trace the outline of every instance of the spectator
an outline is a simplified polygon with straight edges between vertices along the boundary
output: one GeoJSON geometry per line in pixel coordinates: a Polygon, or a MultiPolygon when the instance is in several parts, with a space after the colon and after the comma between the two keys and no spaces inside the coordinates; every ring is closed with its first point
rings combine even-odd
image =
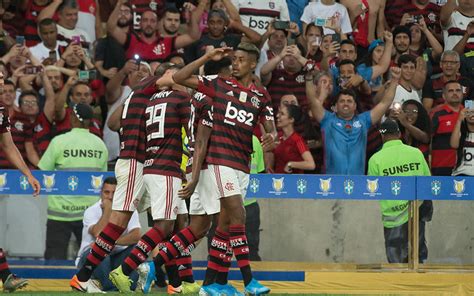
{"type": "Polygon", "coordinates": [[[430,119],[428,114],[421,103],[415,100],[407,100],[402,104],[400,108],[391,108],[389,118],[395,120],[399,123],[399,127],[401,131],[401,139],[406,144],[418,148],[423,154],[426,160],[429,161],[429,145],[431,138],[430,119]]]}
{"type": "Polygon", "coordinates": [[[9,36],[10,34],[4,26],[4,22],[3,20],[5,11],[5,7],[0,7],[0,56],[1,56],[5,53],[7,48],[11,47],[14,43],[15,41],[9,36]]]}
{"type": "Polygon", "coordinates": [[[294,128],[302,119],[304,115],[301,108],[298,106],[289,104],[287,105],[283,105],[279,110],[277,116],[277,128],[280,128],[282,132],[279,136],[279,140],[277,145],[273,152],[275,156],[274,161],[274,173],[280,174],[289,173],[301,174],[306,170],[315,170],[315,163],[313,157],[302,136],[296,132],[294,128]]]}
{"type": "MultiPolygon", "coordinates": [[[[102,76],[111,79],[117,72],[120,69],[124,66],[126,60],[125,55],[125,51],[121,44],[118,43],[114,38],[109,35],[98,40],[97,46],[95,52],[95,66],[102,76]]],[[[133,22],[132,15],[132,7],[128,4],[122,4],[118,9],[118,17],[116,25],[117,30],[121,30],[125,34],[129,34],[133,22]]]]}
{"type": "Polygon", "coordinates": [[[324,147],[325,170],[327,174],[346,174],[362,175],[365,171],[365,153],[367,142],[367,133],[371,125],[377,123],[388,109],[392,102],[401,72],[400,68],[392,68],[391,72],[392,77],[382,101],[369,111],[364,112],[356,115],[357,99],[353,91],[347,90],[342,90],[335,99],[333,106],[334,113],[327,111],[323,108],[323,99],[328,96],[330,86],[326,83],[322,83],[322,88],[317,98],[312,80],[306,81],[306,91],[313,116],[321,125],[321,129],[325,136],[323,147],[324,147]]]}
{"type": "Polygon", "coordinates": [[[59,40],[65,41],[69,43],[74,40],[75,36],[79,36],[81,43],[87,47],[94,41],[90,35],[85,31],[77,26],[78,23],[79,7],[77,0],[63,0],[61,1],[53,1],[45,8],[39,13],[38,20],[40,21],[47,18],[52,18],[57,10],[58,19],[57,26],[58,30],[59,40]]]}
{"type": "Polygon", "coordinates": [[[133,89],[139,85],[139,82],[152,75],[150,66],[146,63],[141,61],[139,65],[133,60],[129,60],[121,70],[107,83],[106,102],[108,106],[108,111],[103,132],[104,134],[103,138],[109,152],[109,162],[117,160],[120,150],[120,142],[118,133],[111,130],[108,126],[109,119],[115,110],[124,103],[127,98],[131,95],[133,89]],[[121,85],[125,82],[125,85],[121,85]]]}
{"type": "MultiPolygon", "coordinates": [[[[369,160],[368,171],[368,175],[375,176],[430,176],[429,168],[423,155],[418,149],[409,146],[402,143],[400,139],[400,131],[396,122],[388,118],[381,126],[380,131],[384,144],[381,150],[373,155],[369,160]],[[403,168],[401,173],[399,168],[403,168]]],[[[385,244],[387,259],[389,263],[408,263],[408,234],[409,200],[380,200],[380,204],[384,229],[385,244]]],[[[421,264],[427,259],[428,253],[425,238],[425,224],[420,215],[419,228],[419,260],[421,264]]]]}
{"type": "Polygon", "coordinates": [[[317,26],[312,23],[306,26],[306,30],[304,33],[303,42],[300,43],[306,51],[306,58],[311,59],[319,63],[322,59],[322,52],[320,49],[322,42],[323,31],[322,27],[317,26]]]}
{"type": "Polygon", "coordinates": [[[402,16],[400,23],[400,25],[408,25],[414,23],[420,24],[421,19],[425,22],[427,27],[438,40],[443,40],[441,27],[440,24],[440,16],[441,6],[434,3],[432,3],[428,0],[412,0],[404,6],[401,12],[402,16]]]}
{"type": "Polygon", "coordinates": [[[453,50],[457,52],[461,55],[462,55],[466,52],[471,52],[474,48],[474,47],[473,43],[469,43],[469,41],[471,37],[474,33],[474,22],[471,21],[467,27],[465,31],[461,40],[454,46],[453,50]]]}
{"type": "Polygon", "coordinates": [[[232,2],[237,9],[244,25],[245,26],[264,36],[263,41],[267,40],[268,34],[266,37],[264,33],[272,33],[267,30],[270,23],[275,19],[283,21],[290,21],[290,18],[287,4],[285,0],[232,0],[232,2]]]}
{"type": "Polygon", "coordinates": [[[290,17],[290,21],[296,23],[298,26],[300,31],[303,31],[302,23],[300,19],[300,18],[304,11],[304,9],[308,4],[311,1],[307,0],[286,0],[290,17]]]}
{"type": "Polygon", "coordinates": [[[244,35],[250,42],[258,45],[260,42],[260,35],[251,29],[242,25],[242,23],[230,20],[228,18],[223,10],[211,10],[208,15],[208,20],[207,25],[208,29],[208,33],[204,34],[200,39],[189,46],[185,49],[186,59],[189,63],[204,55],[207,46],[213,46],[214,48],[225,47],[236,48],[244,35]],[[235,31],[236,34],[228,32],[230,30],[235,31]]]}
{"type": "MultiPolygon", "coordinates": [[[[268,27],[266,35],[268,35],[268,49],[262,49],[260,55],[258,63],[255,71],[256,75],[261,76],[261,68],[270,60],[281,53],[285,47],[288,43],[287,36],[287,32],[284,30],[278,30],[274,29],[272,24],[270,23],[268,27]]],[[[282,62],[278,66],[279,69],[283,69],[282,62]]]]}
{"type": "MultiPolygon", "coordinates": [[[[25,12],[25,27],[24,34],[25,38],[26,46],[31,47],[41,42],[40,36],[38,33],[38,23],[42,20],[39,17],[40,13],[45,9],[51,4],[51,0],[29,0],[23,3],[22,8],[25,12]]],[[[57,16],[51,16],[47,18],[57,19],[57,16]]],[[[52,2],[58,2],[57,0],[52,2]]]]}
{"type": "Polygon", "coordinates": [[[337,80],[334,76],[333,79],[338,82],[334,88],[337,91],[343,89],[351,89],[357,93],[359,100],[364,100],[360,102],[372,104],[367,100],[367,96],[371,95],[371,90],[367,81],[360,75],[356,73],[356,67],[354,61],[348,59],[344,59],[339,62],[338,67],[336,72],[340,74],[337,80]]]}
{"type": "Polygon", "coordinates": [[[81,46],[81,45],[74,42],[69,44],[69,45],[61,55],[61,59],[57,62],[57,66],[72,70],[77,72],[77,75],[79,75],[79,71],[88,70],[94,70],[95,66],[87,55],[85,51],[81,46]]]}
{"type": "Polygon", "coordinates": [[[405,54],[400,56],[398,60],[398,64],[401,69],[401,77],[399,81],[399,85],[397,87],[395,96],[393,104],[398,104],[398,108],[400,108],[403,102],[409,100],[413,100],[417,101],[421,103],[421,100],[417,90],[415,88],[412,83],[415,74],[416,66],[416,59],[413,55],[405,54]]]}
{"type": "MultiPolygon", "coordinates": [[[[112,209],[112,202],[116,188],[117,182],[116,177],[109,177],[104,180],[100,195],[100,200],[88,208],[84,213],[82,235],[81,243],[76,260],[76,267],[81,268],[84,264],[87,256],[91,251],[91,245],[96,239],[108,222],[112,209]]],[[[115,287],[108,277],[109,273],[120,265],[128,255],[139,240],[141,235],[141,231],[138,213],[134,211],[125,231],[117,241],[116,246],[109,256],[94,270],[92,278],[100,281],[100,287],[95,287],[100,291],[116,291],[115,287]]],[[[132,290],[136,284],[138,276],[134,270],[130,277],[133,281],[132,290]]],[[[89,285],[88,292],[91,293],[91,285],[89,285]]]]}
{"type": "Polygon", "coordinates": [[[14,44],[10,49],[7,54],[4,55],[0,60],[6,65],[9,72],[12,73],[19,68],[27,64],[27,63],[31,65],[35,66],[39,65],[39,61],[35,57],[31,55],[29,48],[18,44],[14,44]]]}
{"type": "MultiPolygon", "coordinates": [[[[108,154],[106,146],[101,139],[96,136],[89,133],[88,128],[93,117],[93,113],[92,108],[85,104],[76,104],[72,109],[72,113],[70,120],[71,131],[63,135],[57,136],[53,139],[41,159],[38,166],[42,170],[73,170],[106,171],[108,154]]],[[[67,259],[67,250],[71,234],[73,232],[79,245],[81,241],[82,223],[84,211],[90,206],[94,204],[97,200],[97,196],[56,196],[50,195],[48,198],[48,218],[47,225],[45,259],[67,259]]],[[[53,173],[49,178],[55,178],[53,173]]]]}
{"type": "MultiPolygon", "coordinates": [[[[91,89],[87,83],[85,82],[78,81],[77,76],[71,76],[57,96],[55,102],[55,116],[56,130],[57,134],[61,134],[71,130],[71,122],[70,118],[73,112],[73,106],[80,103],[92,106],[93,98],[91,94],[91,89]],[[70,92],[70,97],[69,95],[70,102],[69,106],[65,107],[69,92],[70,92]]],[[[101,120],[96,117],[86,122],[90,123],[90,132],[102,139],[101,120]]]]}
{"type": "MultiPolygon", "coordinates": [[[[443,29],[444,36],[445,50],[452,50],[463,38],[463,36],[468,27],[474,20],[474,1],[470,0],[448,0],[447,4],[442,7],[440,14],[440,22],[443,29]]],[[[469,50],[474,49],[474,39],[471,37],[463,41],[465,49],[469,50]]]]}
{"type": "Polygon", "coordinates": [[[451,135],[450,144],[453,149],[457,149],[457,157],[456,166],[451,174],[454,176],[474,176],[474,159],[473,155],[474,139],[474,111],[472,107],[471,108],[467,108],[460,111],[459,116],[454,129],[451,135]]]}
{"type": "Polygon", "coordinates": [[[341,4],[347,8],[353,29],[353,33],[354,41],[358,49],[358,55],[361,57],[366,54],[369,46],[372,42],[378,38],[382,39],[385,28],[385,16],[384,12],[385,8],[385,0],[362,0],[358,1],[342,0],[341,4]]]}
{"type": "Polygon", "coordinates": [[[164,15],[161,21],[162,23],[163,30],[161,30],[161,36],[166,37],[173,37],[178,36],[178,31],[180,27],[181,23],[181,15],[179,11],[176,7],[170,6],[165,9],[164,15]]]}
{"type": "Polygon", "coordinates": [[[145,11],[142,15],[140,23],[140,27],[141,31],[138,33],[134,31],[128,34],[118,27],[117,24],[121,3],[119,0],[107,23],[107,30],[110,35],[118,41],[126,50],[126,59],[132,59],[136,54],[143,60],[149,63],[156,61],[162,62],[172,53],[176,50],[189,45],[200,38],[200,33],[198,23],[204,9],[204,1],[192,13],[191,21],[186,34],[173,37],[160,37],[157,27],[158,21],[157,15],[151,11],[145,11]]]}
{"type": "Polygon", "coordinates": [[[410,3],[410,0],[388,0],[390,1],[385,1],[386,3],[385,8],[385,12],[386,20],[388,25],[388,29],[392,29],[392,30],[396,27],[400,25],[401,17],[402,19],[403,11],[404,7],[410,3]]]}
{"type": "Polygon", "coordinates": [[[56,63],[60,59],[60,54],[59,47],[67,45],[68,44],[64,43],[58,42],[57,37],[57,26],[56,22],[52,19],[46,18],[41,21],[38,25],[39,33],[42,42],[30,48],[31,53],[38,61],[42,62],[48,58],[53,58],[52,64],[56,63]]]}
{"type": "Polygon", "coordinates": [[[467,77],[462,76],[459,74],[460,64],[460,58],[458,53],[452,50],[444,51],[441,57],[440,64],[442,72],[441,77],[434,80],[427,80],[423,89],[423,105],[428,111],[446,102],[443,96],[443,89],[447,81],[459,81],[462,86],[462,94],[463,100],[471,98],[474,87],[473,80],[467,77]]]}
{"type": "Polygon", "coordinates": [[[261,69],[261,75],[262,83],[267,86],[268,91],[272,99],[272,103],[274,110],[278,110],[281,96],[289,92],[293,93],[297,97],[299,105],[301,105],[303,110],[308,111],[308,104],[305,93],[304,81],[304,75],[303,66],[307,64],[307,59],[303,57],[301,51],[296,44],[290,46],[286,46],[280,54],[267,62],[261,69]],[[278,69],[279,62],[283,62],[283,69],[278,69]]]}
{"type": "Polygon", "coordinates": [[[432,132],[431,157],[431,169],[432,175],[439,176],[447,176],[451,175],[452,171],[456,164],[456,149],[451,148],[450,143],[450,137],[453,130],[458,119],[459,113],[463,108],[462,103],[462,85],[457,81],[449,81],[444,85],[443,92],[443,98],[445,99],[445,103],[440,105],[433,109],[430,112],[432,132]]]}
{"type": "Polygon", "coordinates": [[[383,76],[387,71],[390,65],[391,55],[393,47],[393,40],[392,36],[389,31],[384,32],[384,37],[385,43],[379,39],[375,40],[369,45],[368,50],[368,54],[357,67],[357,71],[368,83],[372,93],[376,92],[382,87],[383,81],[383,76]]]}
{"type": "Polygon", "coordinates": [[[102,27],[100,19],[100,9],[99,5],[98,0],[79,0],[78,3],[79,7],[77,27],[78,28],[86,32],[91,39],[92,44],[96,39],[102,37],[102,27]]]}
{"type": "Polygon", "coordinates": [[[319,26],[323,26],[324,30],[324,34],[334,34],[336,33],[341,34],[341,39],[346,39],[348,34],[352,33],[352,28],[347,8],[334,0],[323,0],[316,2],[311,2],[306,6],[300,20],[303,22],[303,31],[305,31],[307,24],[314,23],[319,26]],[[339,32],[335,31],[336,28],[342,30],[339,32]]]}

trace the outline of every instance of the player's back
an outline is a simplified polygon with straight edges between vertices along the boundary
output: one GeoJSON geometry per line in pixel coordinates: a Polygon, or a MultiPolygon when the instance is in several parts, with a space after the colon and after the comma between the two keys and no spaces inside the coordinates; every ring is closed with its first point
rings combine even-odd
{"type": "Polygon", "coordinates": [[[145,136],[144,114],[149,100],[156,90],[155,83],[158,77],[150,77],[141,82],[140,85],[133,90],[125,101],[121,119],[120,136],[120,159],[135,159],[142,163],[145,161],[145,136]]]}
{"type": "Polygon", "coordinates": [[[153,174],[180,177],[182,177],[180,166],[183,150],[182,145],[181,128],[187,126],[189,120],[190,108],[190,98],[187,93],[171,90],[165,90],[156,93],[151,97],[146,107],[144,116],[145,122],[146,159],[144,165],[144,174],[153,174]]]}

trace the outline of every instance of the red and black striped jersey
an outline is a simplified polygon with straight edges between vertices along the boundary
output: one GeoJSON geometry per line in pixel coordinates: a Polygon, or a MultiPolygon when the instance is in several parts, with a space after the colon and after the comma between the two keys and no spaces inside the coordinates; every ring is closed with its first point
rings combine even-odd
{"type": "Polygon", "coordinates": [[[213,98],[213,128],[207,154],[206,160],[208,164],[212,164],[226,166],[248,173],[250,172],[250,157],[253,150],[252,143],[252,137],[254,129],[259,120],[259,116],[263,116],[263,121],[274,121],[274,115],[270,97],[264,89],[259,88],[252,84],[249,88],[244,87],[234,78],[225,79],[214,75],[212,76],[199,76],[198,90],[212,98],[213,98]]]}
{"type": "Polygon", "coordinates": [[[411,2],[404,6],[401,15],[407,13],[412,16],[416,16],[423,15],[426,25],[431,29],[438,33],[441,33],[440,16],[441,6],[434,3],[429,3],[424,9],[420,9],[411,2]]]}
{"type": "Polygon", "coordinates": [[[451,107],[446,104],[442,104],[432,110],[430,114],[432,125],[432,152],[431,165],[432,175],[451,175],[452,170],[456,164],[456,149],[451,148],[450,141],[451,134],[456,124],[459,114],[459,112],[454,111],[451,107]]]}
{"type": "Polygon", "coordinates": [[[134,90],[124,102],[124,106],[122,114],[120,132],[120,150],[119,159],[134,159],[142,163],[145,161],[145,110],[147,107],[148,102],[156,90],[155,83],[157,79],[156,77],[151,77],[146,79],[134,90]]]}
{"type": "Polygon", "coordinates": [[[412,1],[408,0],[389,0],[391,1],[387,1],[385,8],[385,15],[389,28],[393,28],[400,25],[400,23],[403,13],[404,8],[412,1]]]}
{"type": "Polygon", "coordinates": [[[37,151],[40,157],[45,152],[52,138],[52,124],[47,118],[43,111],[37,117],[33,129],[33,140],[37,151]]]}
{"type": "Polygon", "coordinates": [[[276,69],[272,71],[272,77],[267,89],[271,97],[272,101],[273,109],[278,110],[280,105],[281,97],[286,94],[291,93],[295,95],[297,99],[299,104],[305,112],[309,109],[309,105],[306,97],[304,72],[302,71],[295,73],[290,73],[283,69],[276,69]]]}
{"type": "MultiPolygon", "coordinates": [[[[19,112],[15,112],[11,118],[10,116],[10,130],[13,141],[15,144],[24,160],[27,160],[26,153],[25,144],[28,140],[31,141],[33,135],[32,132],[32,125],[28,117],[23,114],[19,112]]],[[[7,159],[4,151],[0,149],[0,168],[5,169],[16,169],[16,167],[7,159]]]]}
{"type": "MultiPolygon", "coordinates": [[[[187,165],[186,173],[191,173],[192,162],[194,150],[195,139],[197,132],[198,125],[199,123],[212,129],[213,125],[213,121],[212,114],[213,109],[212,104],[212,99],[204,94],[200,92],[196,92],[191,98],[190,111],[190,117],[188,125],[188,147],[190,154],[187,165]]],[[[203,164],[203,169],[207,165],[203,164]]]]}
{"type": "MultiPolygon", "coordinates": [[[[423,98],[429,98],[433,99],[433,103],[432,108],[445,103],[445,100],[442,95],[443,93],[443,89],[447,81],[443,76],[442,76],[434,80],[427,80],[423,88],[422,95],[423,98]]],[[[468,78],[458,75],[456,79],[460,83],[462,87],[463,97],[464,100],[468,99],[472,97],[472,93],[474,90],[474,81],[468,78]]]]}
{"type": "Polygon", "coordinates": [[[187,93],[173,90],[164,90],[154,94],[150,99],[145,110],[145,113],[146,157],[143,174],[150,174],[170,176],[182,178],[181,163],[183,151],[183,147],[181,130],[188,125],[189,121],[190,107],[190,98],[187,93]]]}
{"type": "MultiPolygon", "coordinates": [[[[39,38],[38,29],[37,18],[39,14],[44,8],[49,5],[40,6],[35,4],[33,0],[29,0],[28,5],[27,11],[25,13],[25,17],[26,23],[24,35],[25,37],[25,43],[27,47],[32,47],[43,41],[39,38]]],[[[52,18],[56,21],[59,19],[56,12],[52,18]]]]}

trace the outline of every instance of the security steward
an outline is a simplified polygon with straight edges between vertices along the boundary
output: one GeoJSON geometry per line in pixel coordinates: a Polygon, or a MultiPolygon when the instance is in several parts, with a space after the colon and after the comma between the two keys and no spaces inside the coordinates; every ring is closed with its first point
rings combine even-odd
{"type": "MultiPolygon", "coordinates": [[[[382,136],[383,144],[382,149],[371,157],[368,164],[368,175],[379,176],[430,176],[430,170],[421,151],[414,147],[403,144],[400,138],[401,134],[397,122],[388,118],[381,126],[379,130],[382,136]]],[[[408,263],[408,235],[409,201],[405,200],[381,200],[380,202],[384,231],[386,254],[389,263],[408,263]]],[[[427,259],[428,252],[425,239],[425,222],[420,220],[419,233],[419,257],[421,262],[427,259]]]]}
{"type": "MultiPolygon", "coordinates": [[[[38,166],[41,170],[59,171],[63,170],[86,171],[107,171],[108,150],[102,139],[89,132],[89,127],[94,114],[92,108],[85,104],[75,104],[73,108],[72,116],[70,117],[72,130],[67,133],[54,137],[41,159],[38,166]]],[[[70,237],[73,232],[79,247],[82,237],[82,222],[84,211],[99,200],[98,196],[73,196],[52,195],[48,197],[48,212],[45,259],[67,259],[67,253],[70,237]]],[[[67,180],[69,189],[73,190],[83,184],[91,184],[91,180],[82,180],[71,178],[67,180]]],[[[54,184],[55,174],[44,174],[44,184],[54,184]]]]}

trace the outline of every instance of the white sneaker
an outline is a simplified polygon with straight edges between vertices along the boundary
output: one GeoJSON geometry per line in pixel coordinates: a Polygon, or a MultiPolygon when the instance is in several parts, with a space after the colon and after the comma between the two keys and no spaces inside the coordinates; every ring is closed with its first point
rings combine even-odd
{"type": "Polygon", "coordinates": [[[97,280],[90,279],[88,282],[87,289],[87,293],[98,293],[105,294],[106,292],[102,290],[102,288],[101,283],[97,280]]]}

